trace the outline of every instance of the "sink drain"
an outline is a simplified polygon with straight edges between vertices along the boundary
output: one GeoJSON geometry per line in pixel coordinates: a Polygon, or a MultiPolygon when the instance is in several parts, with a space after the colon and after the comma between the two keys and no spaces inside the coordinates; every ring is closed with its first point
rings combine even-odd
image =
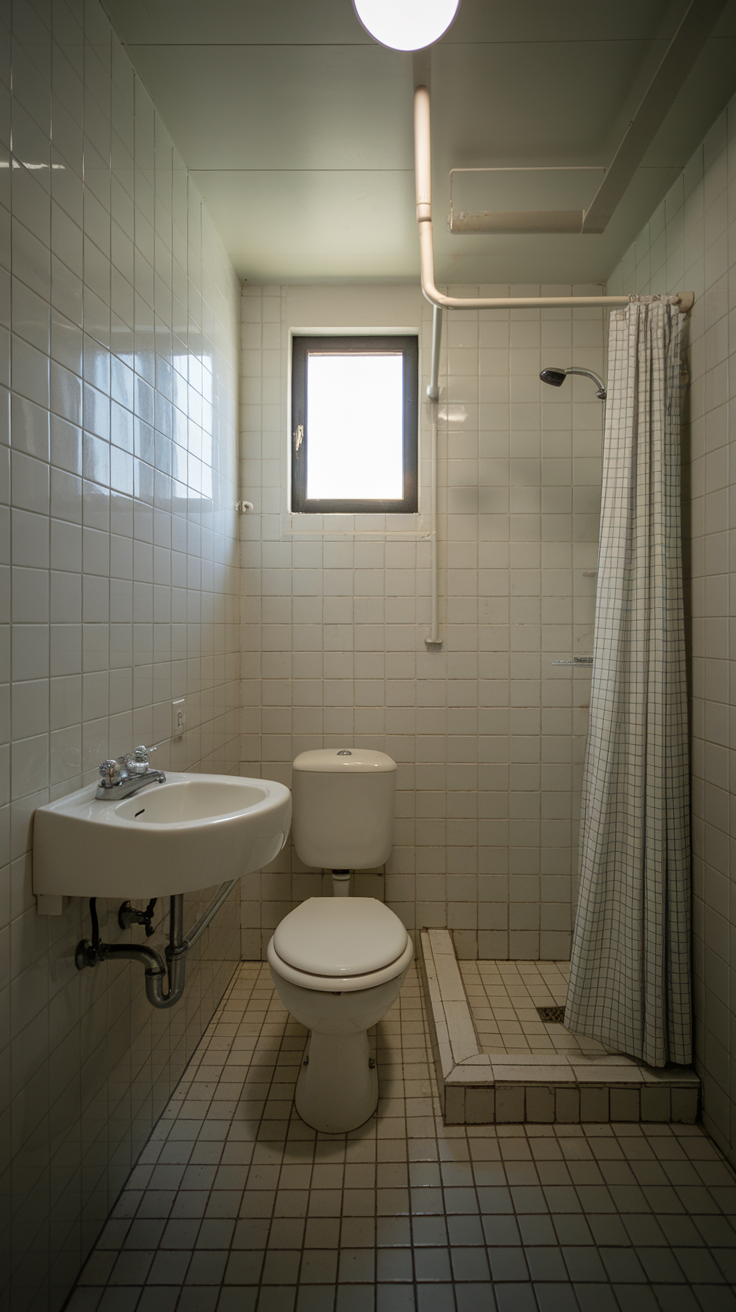
{"type": "Polygon", "coordinates": [[[565,1010],[564,1006],[551,1006],[547,1007],[537,1007],[539,1018],[546,1023],[555,1023],[564,1024],[565,1014],[565,1010]]]}

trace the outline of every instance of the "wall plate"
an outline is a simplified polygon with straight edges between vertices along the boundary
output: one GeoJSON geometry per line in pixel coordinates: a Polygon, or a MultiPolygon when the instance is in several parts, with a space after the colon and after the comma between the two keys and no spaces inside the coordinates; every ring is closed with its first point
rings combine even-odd
{"type": "Polygon", "coordinates": [[[172,701],[171,706],[172,715],[171,720],[171,736],[172,740],[181,739],[184,735],[186,727],[186,698],[180,698],[172,701]]]}

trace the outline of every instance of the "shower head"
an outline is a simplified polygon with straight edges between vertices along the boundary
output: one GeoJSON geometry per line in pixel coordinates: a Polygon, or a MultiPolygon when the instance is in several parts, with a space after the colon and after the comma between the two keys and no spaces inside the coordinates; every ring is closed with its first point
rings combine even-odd
{"type": "Polygon", "coordinates": [[[560,387],[568,375],[581,375],[589,378],[597,385],[597,398],[605,402],[607,395],[606,386],[601,378],[592,371],[582,368],[571,366],[566,369],[548,368],[542,370],[539,376],[543,382],[556,387],[560,387]]]}

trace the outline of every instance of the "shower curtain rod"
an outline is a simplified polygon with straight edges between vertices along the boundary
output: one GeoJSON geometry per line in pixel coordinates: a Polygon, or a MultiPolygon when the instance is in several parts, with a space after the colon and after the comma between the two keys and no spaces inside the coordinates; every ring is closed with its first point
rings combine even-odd
{"type": "MultiPolygon", "coordinates": [[[[552,308],[626,306],[630,300],[630,296],[573,296],[485,298],[460,298],[446,296],[435,287],[431,201],[431,167],[430,96],[426,86],[418,86],[415,91],[414,102],[416,207],[419,232],[422,293],[434,308],[433,319],[433,339],[430,383],[426,390],[427,397],[432,401],[438,400],[439,350],[443,309],[475,309],[552,308]]],[[[688,313],[694,302],[694,292],[682,292],[671,297],[682,313],[688,313]]]]}

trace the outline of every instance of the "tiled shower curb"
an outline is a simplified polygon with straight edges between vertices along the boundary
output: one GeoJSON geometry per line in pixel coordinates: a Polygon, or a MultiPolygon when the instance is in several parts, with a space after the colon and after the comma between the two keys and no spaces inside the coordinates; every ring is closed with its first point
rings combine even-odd
{"type": "Polygon", "coordinates": [[[432,1047],[445,1123],[451,1125],[467,1124],[636,1121],[693,1123],[698,1117],[700,1082],[695,1072],[683,1069],[656,1070],[619,1056],[585,1058],[579,1055],[490,1055],[482,1054],[449,930],[422,930],[420,959],[429,1019],[432,1047]]]}

